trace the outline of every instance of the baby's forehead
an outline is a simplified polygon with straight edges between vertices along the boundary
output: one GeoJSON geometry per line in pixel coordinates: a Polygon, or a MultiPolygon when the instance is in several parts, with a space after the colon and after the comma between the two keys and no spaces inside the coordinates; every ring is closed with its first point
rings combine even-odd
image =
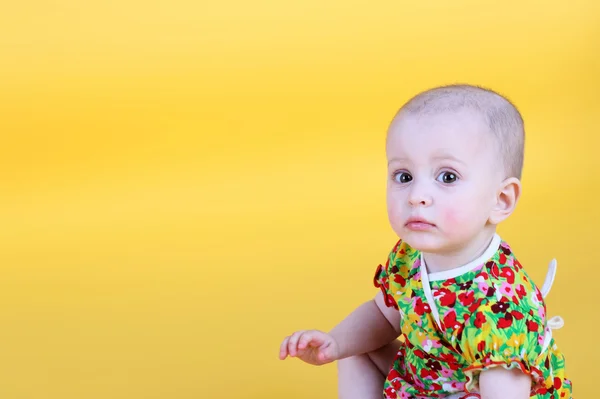
{"type": "Polygon", "coordinates": [[[466,164],[472,164],[475,159],[486,159],[492,162],[496,162],[499,147],[495,136],[490,130],[483,117],[476,112],[466,111],[439,112],[430,114],[417,114],[398,115],[390,127],[387,140],[387,155],[390,160],[396,158],[418,163],[428,161],[436,162],[448,159],[453,159],[466,164]]]}
{"type": "Polygon", "coordinates": [[[486,119],[485,114],[476,110],[465,108],[457,110],[415,113],[409,112],[402,112],[398,113],[390,125],[388,131],[388,135],[393,134],[405,134],[414,135],[430,133],[439,133],[437,134],[451,133],[460,135],[461,132],[465,134],[470,133],[486,139],[492,139],[494,136],[486,119]]]}

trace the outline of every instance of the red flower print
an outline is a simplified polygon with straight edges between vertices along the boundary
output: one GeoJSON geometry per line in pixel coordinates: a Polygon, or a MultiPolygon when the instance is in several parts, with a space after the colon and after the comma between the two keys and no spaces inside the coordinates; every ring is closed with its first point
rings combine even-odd
{"type": "Polygon", "coordinates": [[[513,319],[510,313],[506,313],[505,317],[500,318],[497,323],[498,330],[499,329],[503,329],[508,328],[512,325],[512,321],[513,319]]]}
{"type": "Polygon", "coordinates": [[[426,313],[430,313],[431,311],[430,307],[429,306],[425,301],[424,303],[420,297],[418,297],[414,306],[414,309],[416,313],[420,316],[424,315],[426,313]]]}
{"type": "Polygon", "coordinates": [[[527,294],[527,293],[524,286],[521,284],[520,284],[516,287],[515,291],[520,299],[524,298],[527,294]]]}
{"type": "Polygon", "coordinates": [[[399,284],[400,284],[401,287],[405,287],[406,283],[406,280],[402,275],[398,274],[394,274],[394,281],[399,284]]]}
{"type": "Polygon", "coordinates": [[[510,248],[506,245],[501,245],[500,248],[503,253],[508,256],[509,254],[510,256],[511,252],[510,248]]]}
{"type": "Polygon", "coordinates": [[[411,382],[415,380],[414,379],[412,376],[417,374],[417,369],[415,365],[411,363],[409,365],[410,370],[411,368],[411,373],[408,374],[408,378],[411,382]]]}
{"type": "Polygon", "coordinates": [[[493,262],[488,262],[491,263],[489,270],[490,270],[490,273],[493,277],[498,278],[500,275],[499,269],[497,264],[493,262]]]}
{"type": "Polygon", "coordinates": [[[483,325],[487,320],[485,316],[482,312],[478,312],[476,315],[476,317],[474,323],[475,327],[480,328],[483,326],[483,325]]]}
{"type": "Polygon", "coordinates": [[[399,378],[394,379],[390,379],[388,375],[388,381],[390,381],[392,387],[397,391],[401,390],[402,384],[402,380],[399,378]]]}
{"type": "Polygon", "coordinates": [[[521,263],[516,259],[514,261],[514,265],[517,270],[521,270],[523,267],[521,263]]]}
{"type": "Polygon", "coordinates": [[[536,297],[539,302],[542,302],[543,301],[543,297],[540,290],[536,288],[536,297]]]}
{"type": "Polygon", "coordinates": [[[488,280],[489,276],[487,272],[484,270],[481,271],[481,272],[476,275],[476,279],[481,277],[484,280],[488,280]]]}
{"type": "Polygon", "coordinates": [[[387,377],[389,381],[392,381],[396,379],[401,377],[399,372],[394,368],[392,368],[387,377]]]}
{"type": "Polygon", "coordinates": [[[442,390],[443,386],[439,384],[435,383],[432,383],[431,388],[433,390],[437,392],[438,391],[442,390]]]}
{"type": "Polygon", "coordinates": [[[442,353],[438,358],[444,362],[449,364],[456,363],[457,361],[456,357],[451,353],[442,353]]]}
{"type": "MultiPolygon", "coordinates": [[[[462,368],[463,367],[456,359],[450,358],[450,360],[443,360],[447,363],[446,364],[445,366],[449,368],[450,370],[454,372],[462,368]]],[[[441,359],[444,357],[443,356],[439,358],[441,359]]]]}
{"type": "Polygon", "coordinates": [[[445,287],[451,286],[455,284],[456,284],[456,282],[454,278],[452,278],[447,280],[441,285],[445,287]]]}
{"type": "Polygon", "coordinates": [[[374,283],[375,287],[380,288],[382,292],[384,297],[384,301],[388,307],[393,307],[394,309],[399,310],[398,306],[394,298],[389,293],[389,278],[385,274],[382,278],[383,266],[379,265],[376,272],[374,279],[374,283]]]}
{"type": "Polygon", "coordinates": [[[501,253],[499,257],[499,262],[501,265],[505,265],[506,263],[506,259],[507,261],[506,255],[503,253],[501,253]]]}
{"type": "Polygon", "coordinates": [[[475,312],[479,307],[482,301],[481,299],[477,301],[475,301],[470,305],[468,309],[471,314],[475,312]]]}
{"type": "Polygon", "coordinates": [[[420,376],[422,378],[426,378],[437,379],[437,374],[435,370],[431,370],[426,368],[422,368],[424,369],[421,369],[420,376]]]}
{"type": "Polygon", "coordinates": [[[513,270],[511,268],[507,267],[500,269],[500,276],[504,278],[510,284],[514,284],[515,279],[515,275],[513,270]]]}
{"type": "Polygon", "coordinates": [[[524,315],[518,311],[514,310],[509,313],[517,320],[520,320],[524,318],[524,315]]]}
{"type": "Polygon", "coordinates": [[[385,302],[388,307],[392,307],[396,310],[400,310],[399,309],[398,305],[395,299],[390,295],[385,292],[384,293],[385,302]]]}
{"type": "Polygon", "coordinates": [[[562,383],[559,377],[555,377],[554,380],[554,388],[558,390],[559,389],[561,388],[562,384],[562,383]]]}
{"type": "Polygon", "coordinates": [[[447,363],[447,365],[452,371],[456,371],[462,368],[462,366],[456,361],[453,363],[447,363]]]}
{"type": "Polygon", "coordinates": [[[469,291],[465,292],[462,292],[458,297],[460,302],[463,306],[467,306],[471,305],[474,301],[475,296],[473,291],[469,291]]]}
{"type": "Polygon", "coordinates": [[[434,293],[434,296],[439,298],[440,302],[441,305],[447,307],[454,307],[454,306],[456,302],[456,294],[450,291],[449,289],[445,288],[441,288],[434,293]]]}
{"type": "Polygon", "coordinates": [[[388,399],[397,398],[396,391],[392,386],[390,386],[385,389],[385,395],[386,399],[388,399]]]}
{"type": "Polygon", "coordinates": [[[381,264],[379,265],[378,265],[374,278],[373,282],[376,288],[377,286],[377,288],[381,287],[381,285],[379,281],[381,274],[383,270],[383,266],[381,264]]]}
{"type": "Polygon", "coordinates": [[[444,328],[447,329],[456,329],[460,326],[459,325],[456,318],[456,313],[453,309],[445,315],[443,320],[444,328]]]}
{"type": "Polygon", "coordinates": [[[486,344],[485,341],[480,341],[477,346],[477,351],[479,352],[483,352],[485,348],[486,344]]]}
{"type": "Polygon", "coordinates": [[[539,327],[538,323],[535,322],[531,320],[530,320],[526,322],[529,333],[530,332],[537,332],[539,327]]]}
{"type": "Polygon", "coordinates": [[[417,349],[413,352],[414,354],[414,355],[421,359],[424,359],[425,357],[425,353],[419,349],[417,349]]]}

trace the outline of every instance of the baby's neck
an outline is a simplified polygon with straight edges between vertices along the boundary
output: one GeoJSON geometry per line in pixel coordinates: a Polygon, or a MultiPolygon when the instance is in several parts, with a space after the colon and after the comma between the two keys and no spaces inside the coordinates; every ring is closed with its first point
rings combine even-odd
{"type": "Polygon", "coordinates": [[[481,256],[488,248],[496,232],[495,230],[485,231],[469,243],[465,245],[448,251],[432,253],[423,252],[423,257],[429,273],[434,273],[446,271],[457,268],[467,264],[481,256]]]}

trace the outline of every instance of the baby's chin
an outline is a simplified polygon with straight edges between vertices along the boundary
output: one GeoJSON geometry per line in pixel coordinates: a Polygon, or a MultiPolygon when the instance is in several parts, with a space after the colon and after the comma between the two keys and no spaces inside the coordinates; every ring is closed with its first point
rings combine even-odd
{"type": "Polygon", "coordinates": [[[414,249],[427,253],[442,253],[447,247],[448,243],[441,237],[431,232],[423,232],[405,231],[400,234],[399,235],[403,242],[404,242],[414,249]]]}

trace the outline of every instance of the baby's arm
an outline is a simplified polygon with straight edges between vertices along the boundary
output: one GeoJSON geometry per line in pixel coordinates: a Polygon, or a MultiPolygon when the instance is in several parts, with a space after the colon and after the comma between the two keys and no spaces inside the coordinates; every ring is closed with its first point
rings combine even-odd
{"type": "Polygon", "coordinates": [[[503,367],[495,367],[481,372],[479,383],[481,396],[482,399],[526,399],[530,398],[531,382],[531,377],[523,373],[518,369],[514,369],[508,370],[503,367]]]}
{"type": "Polygon", "coordinates": [[[400,315],[399,311],[389,307],[385,304],[382,292],[378,292],[374,299],[363,304],[335,327],[330,333],[339,345],[340,351],[339,359],[357,355],[373,351],[395,340],[400,334],[400,315]]]}
{"type": "Polygon", "coordinates": [[[308,363],[318,365],[373,351],[395,340],[400,335],[400,316],[399,311],[386,306],[382,293],[378,292],[375,298],[361,305],[334,328],[329,334],[316,330],[306,330],[298,331],[283,340],[280,350],[280,359],[284,359],[288,356],[297,357],[308,363]]]}

